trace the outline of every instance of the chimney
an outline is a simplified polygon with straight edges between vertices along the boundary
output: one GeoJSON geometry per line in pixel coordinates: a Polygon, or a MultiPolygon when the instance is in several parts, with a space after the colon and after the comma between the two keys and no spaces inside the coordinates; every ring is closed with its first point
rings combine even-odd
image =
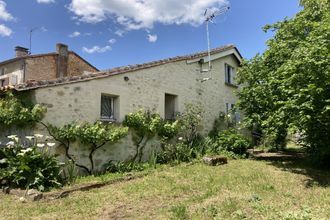
{"type": "Polygon", "coordinates": [[[64,44],[60,43],[57,43],[56,46],[56,51],[58,55],[57,62],[57,72],[56,77],[58,78],[62,78],[67,76],[68,64],[68,46],[64,44]]]}
{"type": "Polygon", "coordinates": [[[15,57],[21,57],[29,55],[29,50],[26,48],[20,46],[16,46],[15,49],[15,57]]]}

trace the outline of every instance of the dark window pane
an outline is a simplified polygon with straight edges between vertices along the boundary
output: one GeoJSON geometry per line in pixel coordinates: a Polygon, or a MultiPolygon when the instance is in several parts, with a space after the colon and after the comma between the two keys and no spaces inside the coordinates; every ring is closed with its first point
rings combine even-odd
{"type": "Polygon", "coordinates": [[[109,96],[103,95],[101,97],[101,118],[112,119],[114,115],[114,110],[113,112],[114,106],[114,98],[109,96]]]}

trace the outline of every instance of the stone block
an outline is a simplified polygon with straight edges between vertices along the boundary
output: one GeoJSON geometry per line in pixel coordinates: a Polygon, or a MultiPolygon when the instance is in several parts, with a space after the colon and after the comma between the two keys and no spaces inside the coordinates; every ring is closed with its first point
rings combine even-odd
{"type": "Polygon", "coordinates": [[[228,162],[227,158],[222,156],[215,156],[209,157],[211,156],[206,156],[202,158],[203,162],[208,165],[213,166],[219,165],[222,164],[227,164],[228,162]]]}

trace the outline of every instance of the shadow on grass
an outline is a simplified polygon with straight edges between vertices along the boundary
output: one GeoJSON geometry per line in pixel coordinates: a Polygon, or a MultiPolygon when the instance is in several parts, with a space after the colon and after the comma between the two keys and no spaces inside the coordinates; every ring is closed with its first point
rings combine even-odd
{"type": "Polygon", "coordinates": [[[305,175],[307,178],[305,182],[305,187],[309,188],[310,187],[317,186],[326,187],[330,187],[330,171],[328,170],[318,168],[312,165],[312,163],[307,159],[305,155],[301,153],[291,152],[278,152],[276,153],[270,153],[258,155],[254,157],[254,159],[267,161],[269,165],[272,165],[284,171],[291,172],[297,174],[305,175]]]}

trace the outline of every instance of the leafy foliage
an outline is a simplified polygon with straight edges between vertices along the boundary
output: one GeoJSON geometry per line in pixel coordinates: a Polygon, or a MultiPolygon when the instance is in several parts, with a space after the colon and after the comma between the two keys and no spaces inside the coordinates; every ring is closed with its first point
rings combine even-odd
{"type": "Polygon", "coordinates": [[[91,166],[89,173],[93,173],[94,169],[94,164],[93,155],[97,149],[98,149],[109,143],[115,143],[127,135],[128,129],[127,127],[122,127],[116,126],[111,123],[107,124],[103,124],[102,122],[97,122],[93,124],[87,123],[86,123],[79,128],[78,137],[79,140],[84,144],[88,144],[90,152],[89,155],[91,166]]]}
{"type": "Polygon", "coordinates": [[[78,167],[82,168],[90,174],[94,173],[94,161],[93,156],[96,150],[100,148],[109,143],[115,143],[125,136],[126,136],[129,128],[125,127],[117,126],[111,123],[105,124],[101,122],[90,123],[86,123],[79,125],[74,122],[59,128],[50,125],[46,126],[50,134],[55,140],[59,142],[65,147],[66,151],[66,157],[71,161],[78,167]],[[77,162],[71,154],[70,156],[69,150],[72,142],[76,142],[74,141],[78,141],[88,146],[89,152],[90,167],[88,168],[87,166],[79,164],[77,162]]]}
{"type": "Polygon", "coordinates": [[[265,135],[271,138],[270,142],[277,146],[282,146],[288,129],[293,129],[301,134],[303,138],[303,143],[307,148],[320,162],[330,158],[330,140],[329,136],[330,130],[330,63],[329,54],[330,14],[327,0],[300,0],[303,9],[294,18],[285,20],[272,25],[266,25],[265,30],[272,30],[276,32],[274,38],[267,41],[268,47],[265,53],[245,62],[239,72],[238,77],[239,83],[245,85],[239,93],[240,101],[240,107],[245,111],[246,121],[250,126],[260,126],[265,135]]]}
{"type": "Polygon", "coordinates": [[[185,109],[183,113],[178,116],[178,121],[180,122],[181,130],[180,134],[183,138],[186,144],[193,146],[195,141],[199,136],[199,131],[202,125],[202,120],[203,108],[199,105],[197,105],[188,103],[186,104],[185,105],[185,109]]]}
{"type": "Polygon", "coordinates": [[[5,97],[1,98],[0,99],[0,126],[8,127],[13,125],[20,126],[25,126],[30,125],[39,121],[42,119],[43,115],[46,111],[46,109],[40,105],[38,104],[34,105],[30,103],[24,102],[20,99],[12,94],[13,93],[8,93],[5,97]]]}
{"type": "MultiPolygon", "coordinates": [[[[24,146],[18,142],[18,139],[9,142],[6,147],[0,149],[0,179],[2,184],[15,188],[35,188],[41,191],[47,190],[52,187],[57,187],[61,185],[61,176],[60,178],[61,171],[61,167],[55,156],[42,151],[35,143],[31,143],[27,146],[24,146]]],[[[42,147],[45,144],[41,144],[42,147]]]]}
{"type": "Polygon", "coordinates": [[[231,152],[238,155],[244,155],[249,147],[251,147],[251,144],[248,139],[241,135],[237,133],[238,132],[233,129],[229,129],[231,130],[226,130],[219,133],[215,138],[209,145],[210,146],[209,151],[213,153],[218,153],[222,151],[226,151],[231,152]]]}
{"type": "Polygon", "coordinates": [[[136,153],[132,159],[132,162],[136,161],[141,162],[143,154],[143,150],[149,140],[153,137],[157,135],[165,141],[170,139],[176,136],[180,129],[180,125],[178,121],[170,122],[172,121],[167,121],[161,118],[159,114],[155,113],[151,113],[150,111],[146,111],[140,110],[140,111],[126,115],[123,125],[128,127],[133,130],[133,139],[136,145],[136,153]]]}
{"type": "Polygon", "coordinates": [[[165,164],[175,162],[173,163],[188,162],[195,158],[194,155],[194,149],[188,145],[184,143],[180,142],[182,143],[172,144],[166,144],[164,147],[163,151],[162,151],[157,154],[156,159],[157,163],[165,164]]]}

